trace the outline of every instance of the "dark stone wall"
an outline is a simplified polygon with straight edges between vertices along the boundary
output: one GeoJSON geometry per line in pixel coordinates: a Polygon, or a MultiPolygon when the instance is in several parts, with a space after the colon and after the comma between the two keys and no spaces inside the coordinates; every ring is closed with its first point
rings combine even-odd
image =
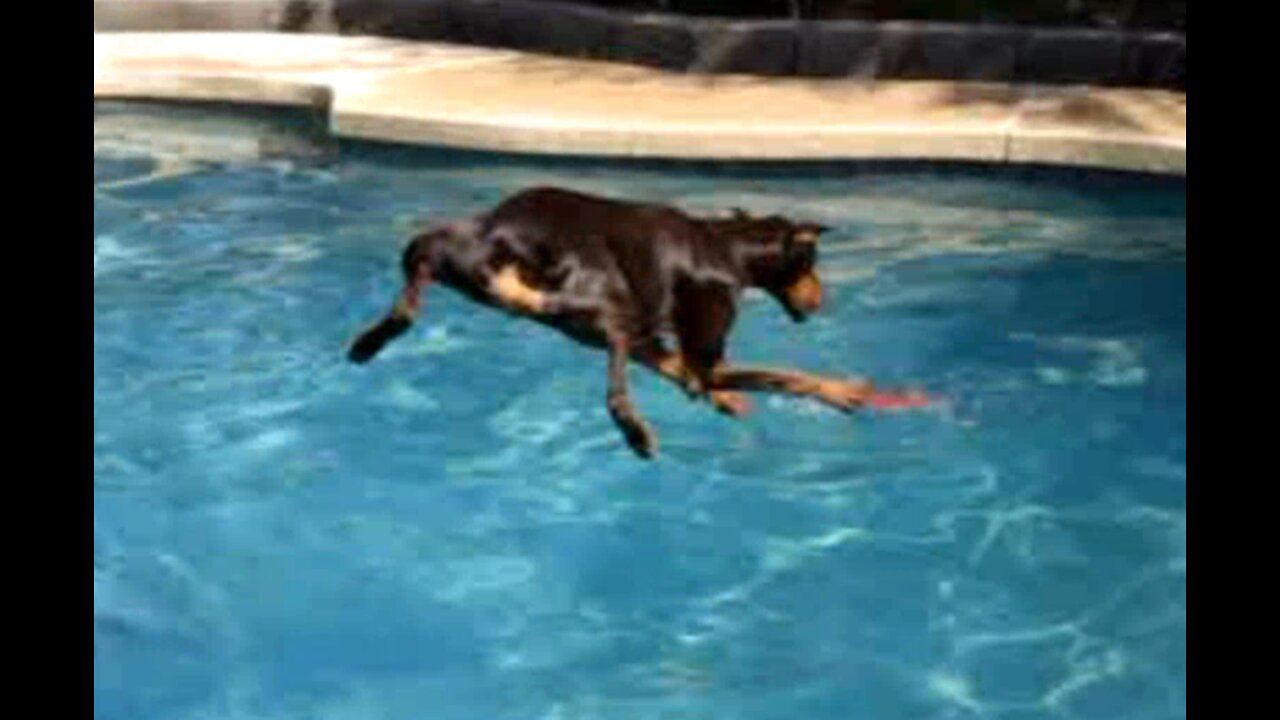
{"type": "MultiPolygon", "coordinates": [[[[1076,83],[1186,90],[1186,32],[1073,26],[1068,22],[1040,25],[987,22],[965,23],[809,19],[839,4],[872,15],[886,10],[883,0],[849,0],[839,3],[806,0],[748,3],[741,6],[759,14],[788,11],[787,18],[753,19],[693,16],[693,11],[713,9],[718,3],[681,3],[676,0],[634,0],[610,3],[519,0],[95,0],[95,30],[275,30],[287,32],[332,32],[483,45],[574,57],[629,62],[679,71],[783,76],[982,80],[1002,82],[1076,83]],[[601,6],[622,6],[642,10],[656,6],[691,14],[631,12],[601,6]]],[[[1137,26],[1151,0],[1113,0],[1105,6],[1127,11],[1126,23],[1137,26]]],[[[1055,1],[1050,7],[1091,8],[1090,3],[1055,1]]],[[[1010,0],[974,0],[979,8],[1010,4],[1010,0]]],[[[1185,19],[1185,3],[1154,3],[1162,8],[1178,4],[1185,19]]],[[[891,7],[910,8],[914,3],[901,0],[891,7]]],[[[961,7],[965,4],[932,3],[932,7],[961,7]]],[[[1043,17],[1058,17],[1043,9],[1043,17]]]]}
{"type": "Polygon", "coordinates": [[[1046,26],[1138,28],[1185,32],[1186,0],[571,0],[578,4],[635,12],[658,12],[694,16],[753,18],[782,18],[812,20],[852,19],[870,21],[914,20],[975,23],[980,22],[996,22],[1046,26]]]}

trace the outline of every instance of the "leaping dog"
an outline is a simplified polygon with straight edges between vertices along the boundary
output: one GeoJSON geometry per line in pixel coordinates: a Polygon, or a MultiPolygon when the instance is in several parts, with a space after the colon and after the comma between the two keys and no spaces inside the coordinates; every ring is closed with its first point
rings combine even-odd
{"type": "Polygon", "coordinates": [[[671,206],[607,199],[547,186],[518,192],[487,213],[421,233],[408,242],[401,259],[406,284],[390,312],[356,339],[347,354],[352,362],[367,363],[392,339],[405,332],[421,312],[423,291],[433,282],[443,283],[477,302],[554,327],[578,342],[608,351],[607,408],[629,445],[640,457],[653,457],[658,445],[655,433],[636,409],[628,390],[627,361],[638,362],[725,413],[739,417],[750,411],[750,402],[740,391],[778,392],[811,397],[845,412],[861,406],[873,395],[870,382],[824,377],[794,370],[737,367],[726,360],[725,347],[743,290],[756,287],[771,295],[794,321],[801,322],[823,305],[822,285],[815,268],[818,238],[828,227],[774,216],[758,218],[736,210],[730,218],[697,218],[671,206]]]}

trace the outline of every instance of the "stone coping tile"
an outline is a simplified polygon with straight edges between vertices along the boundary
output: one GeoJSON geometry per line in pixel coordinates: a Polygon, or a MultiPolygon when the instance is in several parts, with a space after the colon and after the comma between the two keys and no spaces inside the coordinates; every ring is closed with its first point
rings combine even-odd
{"type": "Polygon", "coordinates": [[[868,81],[683,74],[620,64],[557,58],[505,50],[359,37],[262,33],[94,33],[95,97],[208,100],[321,107],[329,111],[333,133],[356,138],[523,153],[631,157],[760,160],[942,159],[1063,164],[1185,175],[1185,95],[1162,91],[935,81],[868,81]]]}

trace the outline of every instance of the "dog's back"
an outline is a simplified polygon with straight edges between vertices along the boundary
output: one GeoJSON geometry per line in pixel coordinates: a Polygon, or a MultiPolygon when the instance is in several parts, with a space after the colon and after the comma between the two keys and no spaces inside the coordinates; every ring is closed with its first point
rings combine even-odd
{"type": "Polygon", "coordinates": [[[541,247],[550,252],[577,253],[588,259],[603,259],[592,254],[602,243],[610,251],[634,257],[638,255],[635,249],[652,249],[659,246],[687,245],[702,233],[698,222],[671,206],[625,201],[589,195],[554,187],[540,187],[517,193],[494,208],[485,218],[484,235],[505,237],[522,236],[529,244],[541,247]]]}
{"type": "Polygon", "coordinates": [[[483,234],[491,241],[505,242],[526,261],[543,272],[541,281],[554,288],[574,277],[605,275],[628,294],[636,319],[653,331],[669,314],[673,285],[682,270],[697,264],[706,267],[709,253],[705,230],[699,221],[672,207],[592,196],[560,188],[542,187],[526,190],[507,199],[485,217],[483,234]]]}

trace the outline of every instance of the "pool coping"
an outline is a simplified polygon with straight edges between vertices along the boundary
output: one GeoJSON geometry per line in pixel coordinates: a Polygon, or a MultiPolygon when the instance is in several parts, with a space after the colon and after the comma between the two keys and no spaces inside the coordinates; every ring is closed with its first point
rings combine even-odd
{"type": "Polygon", "coordinates": [[[1186,176],[1186,94],[1162,90],[953,81],[898,81],[687,74],[594,60],[579,60],[470,46],[355,36],[261,32],[94,32],[94,99],[142,99],[246,103],[317,108],[327,114],[331,133],[339,137],[498,152],[648,159],[817,161],[824,160],[938,160],[1070,166],[1186,176]]]}

